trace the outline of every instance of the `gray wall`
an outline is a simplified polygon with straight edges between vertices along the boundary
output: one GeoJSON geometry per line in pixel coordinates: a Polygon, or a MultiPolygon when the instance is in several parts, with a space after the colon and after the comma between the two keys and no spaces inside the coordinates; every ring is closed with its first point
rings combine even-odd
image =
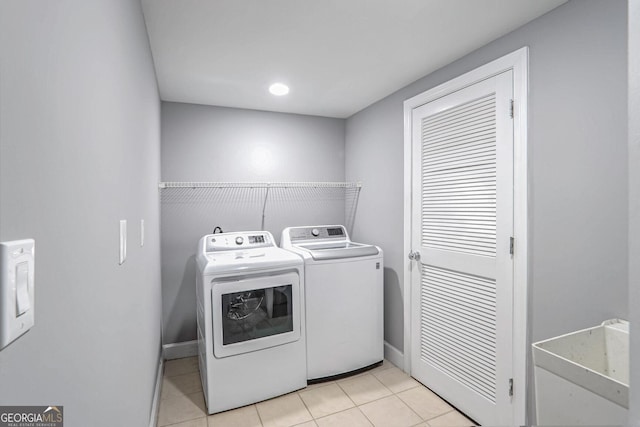
{"type": "MultiPolygon", "coordinates": [[[[344,181],[344,120],[298,115],[165,102],[162,107],[162,181],[244,182],[289,181],[344,181]]],[[[199,238],[211,232],[215,226],[221,226],[224,231],[260,230],[262,226],[262,211],[266,189],[251,189],[171,190],[166,188],[162,193],[162,227],[163,336],[165,344],[196,339],[195,292],[195,250],[199,238]]],[[[348,222],[345,214],[349,209],[344,190],[298,189],[271,189],[266,207],[264,228],[273,233],[278,242],[282,228],[288,226],[348,222]]],[[[347,194],[347,201],[353,199],[347,194]]]]}
{"type": "Polygon", "coordinates": [[[629,15],[628,19],[629,39],[629,137],[629,242],[629,304],[631,328],[631,382],[633,386],[630,391],[630,410],[629,425],[640,425],[640,297],[640,235],[640,0],[629,0],[629,15]]]}
{"type": "Polygon", "coordinates": [[[574,0],[447,66],[417,81],[349,118],[346,130],[346,170],[348,180],[362,180],[364,185],[355,222],[354,239],[374,242],[385,248],[385,339],[398,349],[403,350],[403,318],[402,285],[405,262],[403,249],[403,101],[521,47],[530,46],[529,138],[530,292],[531,339],[535,341],[598,323],[607,318],[627,317],[627,163],[626,100],[627,62],[626,1],[574,0]]]}
{"type": "Polygon", "coordinates": [[[35,325],[31,331],[0,352],[0,404],[5,405],[64,405],[65,426],[148,426],[160,350],[161,299],[160,294],[159,213],[157,187],[159,176],[160,106],[152,61],[140,4],[129,0],[56,0],[2,0],[0,8],[0,241],[34,237],[36,242],[36,266],[35,325]],[[118,220],[129,219],[128,259],[124,265],[118,266],[118,220]],[[140,218],[146,220],[146,246],[138,246],[140,218]]]}

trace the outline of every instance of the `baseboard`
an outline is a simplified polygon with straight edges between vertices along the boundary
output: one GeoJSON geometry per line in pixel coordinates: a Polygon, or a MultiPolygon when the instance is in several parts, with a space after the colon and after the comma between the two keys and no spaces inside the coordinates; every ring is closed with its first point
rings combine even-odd
{"type": "Polygon", "coordinates": [[[158,366],[155,386],[152,403],[150,418],[149,427],[156,427],[157,425],[158,415],[160,403],[162,387],[163,370],[164,360],[161,354],[159,360],[158,366]]]}
{"type": "Polygon", "coordinates": [[[384,357],[389,361],[402,370],[404,370],[404,356],[402,352],[387,342],[385,340],[384,345],[384,357]]]}
{"type": "Polygon", "coordinates": [[[195,341],[190,341],[163,345],[163,354],[164,360],[169,360],[182,358],[196,356],[198,355],[198,344],[197,340],[193,340],[195,341]]]}
{"type": "MultiPolygon", "coordinates": [[[[167,344],[163,346],[163,356],[164,360],[169,360],[195,356],[198,356],[198,346],[197,339],[193,341],[183,342],[181,343],[167,344]]],[[[402,352],[387,342],[385,340],[384,345],[384,357],[399,368],[404,370],[404,356],[402,352]]]]}

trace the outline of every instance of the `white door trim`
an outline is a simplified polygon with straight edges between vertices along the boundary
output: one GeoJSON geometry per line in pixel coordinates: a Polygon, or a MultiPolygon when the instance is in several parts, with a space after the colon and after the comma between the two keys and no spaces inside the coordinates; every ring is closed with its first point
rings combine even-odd
{"type": "Polygon", "coordinates": [[[514,317],[513,329],[514,407],[513,425],[527,425],[526,407],[527,397],[527,368],[529,335],[528,324],[528,178],[527,143],[528,67],[528,46],[513,52],[409,99],[404,102],[404,255],[405,268],[403,270],[404,328],[404,370],[410,373],[411,366],[411,270],[414,264],[407,258],[411,249],[412,175],[412,110],[431,101],[506,71],[513,70],[514,120],[514,230],[515,243],[513,263],[514,271],[513,307],[514,317]]]}

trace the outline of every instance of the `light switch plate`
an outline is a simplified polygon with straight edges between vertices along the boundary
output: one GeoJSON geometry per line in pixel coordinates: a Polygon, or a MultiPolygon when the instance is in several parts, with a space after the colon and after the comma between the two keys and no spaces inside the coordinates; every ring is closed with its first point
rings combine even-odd
{"type": "Polygon", "coordinates": [[[35,243],[33,239],[27,239],[0,243],[0,349],[5,347],[30,329],[34,324],[35,296],[35,273],[35,243]]]}
{"type": "Polygon", "coordinates": [[[127,220],[120,220],[119,241],[119,265],[121,265],[125,262],[127,253],[127,220]]]}
{"type": "Polygon", "coordinates": [[[141,219],[140,222],[140,246],[142,247],[144,246],[145,234],[145,223],[144,219],[141,219]]]}

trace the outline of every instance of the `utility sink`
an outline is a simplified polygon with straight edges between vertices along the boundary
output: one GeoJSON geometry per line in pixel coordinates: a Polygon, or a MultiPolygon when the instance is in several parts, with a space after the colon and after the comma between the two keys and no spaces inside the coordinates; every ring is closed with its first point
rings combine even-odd
{"type": "Polygon", "coordinates": [[[541,425],[600,425],[623,424],[627,422],[629,387],[629,322],[617,319],[604,321],[601,325],[553,338],[533,344],[533,351],[536,392],[537,423],[541,425]]]}

